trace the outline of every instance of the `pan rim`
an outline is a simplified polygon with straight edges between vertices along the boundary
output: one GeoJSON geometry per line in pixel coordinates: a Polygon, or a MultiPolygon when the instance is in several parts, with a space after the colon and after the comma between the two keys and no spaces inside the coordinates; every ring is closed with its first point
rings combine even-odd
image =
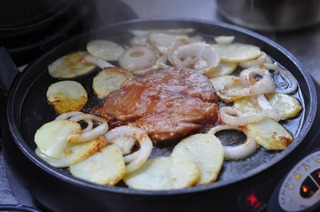
{"type": "MultiPolygon", "coordinates": [[[[300,144],[309,131],[315,119],[317,108],[317,99],[316,90],[312,79],[310,75],[299,61],[287,50],[279,44],[262,35],[238,26],[220,22],[199,20],[195,19],[163,19],[141,19],[122,22],[115,25],[116,26],[121,25],[151,22],[190,22],[208,25],[213,25],[242,33],[255,38],[269,45],[278,49],[278,51],[285,55],[299,70],[304,77],[307,86],[310,94],[310,105],[308,114],[306,114],[307,122],[302,126],[301,133],[299,133],[295,139],[300,141],[295,145],[290,145],[286,150],[278,154],[282,156],[278,156],[276,160],[269,161],[267,166],[260,166],[242,176],[233,179],[224,180],[223,182],[219,181],[209,185],[195,187],[183,189],[171,190],[150,191],[140,190],[118,187],[112,187],[100,185],[69,177],[62,173],[61,170],[54,168],[38,158],[38,157],[25,141],[17,126],[16,120],[20,119],[14,115],[15,113],[10,105],[14,105],[18,90],[20,84],[31,66],[37,63],[43,56],[37,59],[27,67],[25,71],[18,76],[12,87],[8,98],[7,119],[9,126],[9,131],[18,147],[29,160],[43,171],[65,182],[79,186],[111,192],[132,195],[175,195],[192,193],[205,191],[232,185],[233,184],[239,182],[256,175],[265,170],[268,169],[276,164],[285,157],[295,148],[300,144]]],[[[112,28],[114,25],[111,25],[105,28],[112,28]]]]}

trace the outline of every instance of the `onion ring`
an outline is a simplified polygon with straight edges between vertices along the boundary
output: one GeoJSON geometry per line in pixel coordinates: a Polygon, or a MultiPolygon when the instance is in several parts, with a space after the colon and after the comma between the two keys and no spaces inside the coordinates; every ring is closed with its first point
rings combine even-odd
{"type": "Polygon", "coordinates": [[[242,114],[241,111],[236,108],[232,107],[221,107],[219,111],[219,115],[222,121],[226,124],[232,126],[244,126],[250,123],[256,122],[261,120],[266,117],[266,114],[264,113],[257,113],[253,114],[245,115],[242,114]]]}
{"type": "Polygon", "coordinates": [[[298,84],[291,72],[282,68],[276,63],[267,63],[263,64],[263,67],[269,70],[271,70],[275,71],[276,74],[280,75],[282,79],[286,82],[287,86],[285,89],[281,89],[277,88],[275,92],[281,94],[289,94],[297,90],[298,84]]]}
{"type": "Polygon", "coordinates": [[[208,134],[212,134],[215,135],[218,131],[227,130],[236,130],[244,132],[247,138],[245,142],[245,143],[235,146],[227,146],[223,145],[224,151],[224,156],[226,160],[234,160],[243,159],[251,155],[257,150],[258,146],[255,141],[253,136],[249,131],[245,130],[247,128],[242,128],[231,126],[223,125],[219,125],[215,127],[214,127],[208,131],[208,134]]]}
{"type": "Polygon", "coordinates": [[[138,74],[142,70],[148,70],[149,72],[153,70],[154,69],[150,69],[157,63],[158,56],[154,50],[147,45],[139,45],[131,47],[124,52],[124,54],[120,56],[119,60],[119,64],[121,67],[126,69],[132,73],[134,73],[138,74]]]}
{"type": "Polygon", "coordinates": [[[239,63],[239,65],[241,68],[245,68],[246,69],[251,67],[258,66],[261,64],[266,63],[264,62],[268,61],[268,57],[266,53],[262,51],[261,52],[261,53],[259,57],[257,59],[244,62],[239,63]]]}
{"type": "Polygon", "coordinates": [[[259,108],[265,112],[269,117],[277,121],[277,122],[282,119],[281,115],[280,115],[275,111],[270,103],[264,95],[258,95],[256,99],[258,103],[259,108]]]}
{"type": "Polygon", "coordinates": [[[82,134],[81,134],[77,137],[71,140],[74,142],[85,142],[93,139],[101,135],[105,134],[108,130],[108,124],[106,120],[100,117],[96,116],[92,114],[87,114],[77,111],[73,111],[66,113],[62,114],[57,117],[56,116],[56,120],[66,120],[68,119],[73,121],[78,122],[82,120],[86,122],[88,124],[86,128],[82,130],[82,134]],[[93,121],[98,123],[99,121],[100,125],[94,128],[93,127],[93,121]]]}
{"type": "Polygon", "coordinates": [[[126,165],[126,169],[127,173],[129,173],[137,169],[147,160],[151,153],[153,146],[151,139],[148,136],[144,131],[138,128],[129,126],[121,126],[108,131],[105,135],[105,137],[108,142],[112,142],[116,138],[125,136],[128,137],[132,137],[139,141],[140,148],[137,152],[139,153],[134,153],[134,156],[130,156],[132,157],[130,161],[131,162],[126,165]]]}

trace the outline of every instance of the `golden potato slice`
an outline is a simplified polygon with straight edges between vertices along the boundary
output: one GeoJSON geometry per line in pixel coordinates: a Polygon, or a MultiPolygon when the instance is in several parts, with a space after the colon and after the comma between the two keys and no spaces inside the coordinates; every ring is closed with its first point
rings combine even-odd
{"type": "Polygon", "coordinates": [[[120,45],[112,41],[106,40],[91,40],[91,41],[87,43],[87,51],[94,56],[108,61],[117,61],[119,58],[124,52],[124,48],[120,45]]]}
{"type": "Polygon", "coordinates": [[[137,170],[133,172],[126,174],[123,179],[126,184],[130,187],[135,189],[148,190],[158,190],[179,189],[186,188],[192,186],[197,183],[200,177],[200,173],[197,167],[192,163],[178,158],[168,157],[159,157],[157,158],[149,159],[137,170]]]}
{"type": "Polygon", "coordinates": [[[108,185],[115,185],[121,180],[125,173],[125,165],[123,157],[121,152],[119,148],[115,145],[109,145],[93,155],[82,161],[76,164],[70,166],[70,171],[73,176],[87,181],[99,184],[108,185]]]}
{"type": "Polygon", "coordinates": [[[74,143],[66,148],[64,152],[65,152],[65,156],[61,158],[54,158],[44,154],[38,147],[35,151],[38,156],[51,165],[58,168],[64,168],[68,167],[85,159],[99,151],[106,145],[106,140],[105,142],[104,136],[100,136],[96,138],[95,139],[80,143],[74,143]]]}
{"type": "Polygon", "coordinates": [[[119,88],[125,81],[134,77],[131,73],[119,67],[111,67],[105,69],[101,71],[94,77],[93,82],[93,89],[97,95],[99,97],[103,97],[107,96],[110,92],[119,88]]]}
{"type": "Polygon", "coordinates": [[[178,158],[194,163],[196,165],[200,172],[201,177],[197,184],[201,185],[208,184],[213,182],[217,179],[223,163],[224,159],[224,151],[223,146],[219,140],[215,135],[211,134],[194,134],[180,141],[174,148],[171,154],[171,157],[178,158]]]}
{"type": "Polygon", "coordinates": [[[293,138],[291,134],[280,124],[274,120],[270,118],[266,118],[262,120],[262,121],[250,124],[247,125],[247,129],[254,135],[256,143],[268,150],[282,150],[286,148],[293,140],[293,138]]]}
{"type": "Polygon", "coordinates": [[[51,76],[56,78],[67,79],[68,79],[84,75],[89,73],[95,69],[96,65],[92,63],[85,62],[84,57],[89,54],[88,53],[83,51],[77,51],[79,52],[72,53],[59,58],[52,63],[48,66],[48,71],[51,76]]]}
{"type": "Polygon", "coordinates": [[[80,111],[86,103],[88,99],[87,93],[83,86],[79,83],[75,81],[61,81],[50,85],[46,93],[47,99],[54,107],[55,111],[56,111],[61,114],[64,113],[72,111],[80,111]]]}
{"type": "Polygon", "coordinates": [[[270,103],[277,113],[284,119],[292,118],[296,116],[302,109],[302,107],[300,103],[297,99],[292,96],[284,94],[272,94],[267,96],[270,103]]]}
{"type": "Polygon", "coordinates": [[[67,153],[65,151],[70,140],[81,135],[82,129],[79,123],[69,120],[54,120],[43,125],[36,131],[34,139],[35,142],[40,151],[48,156],[55,158],[62,158],[67,156],[67,153]]]}
{"type": "Polygon", "coordinates": [[[249,44],[237,43],[223,44],[217,43],[219,44],[214,44],[214,46],[217,50],[220,56],[222,61],[231,62],[243,62],[251,60],[257,58],[260,54],[261,52],[259,47],[252,45],[249,44]]]}

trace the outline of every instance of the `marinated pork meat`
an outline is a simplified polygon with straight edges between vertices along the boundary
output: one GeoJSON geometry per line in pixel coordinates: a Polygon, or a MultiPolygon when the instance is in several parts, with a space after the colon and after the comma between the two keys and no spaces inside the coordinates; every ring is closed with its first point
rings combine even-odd
{"type": "Polygon", "coordinates": [[[133,79],[128,81],[118,89],[111,92],[106,98],[100,115],[106,118],[111,125],[111,127],[117,125],[126,125],[138,127],[146,131],[150,137],[155,143],[184,137],[201,129],[208,124],[213,124],[217,122],[218,100],[215,91],[210,81],[204,76],[196,71],[189,69],[182,69],[173,67],[150,73],[142,78],[133,79]]]}

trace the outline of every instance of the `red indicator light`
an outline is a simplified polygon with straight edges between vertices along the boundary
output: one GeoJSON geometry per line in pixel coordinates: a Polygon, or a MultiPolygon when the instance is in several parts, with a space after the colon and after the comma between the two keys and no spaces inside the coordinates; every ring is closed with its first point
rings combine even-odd
{"type": "Polygon", "coordinates": [[[257,197],[254,192],[250,192],[252,193],[248,194],[246,198],[247,202],[251,208],[255,209],[259,209],[257,208],[261,207],[262,203],[257,197]]]}
{"type": "Polygon", "coordinates": [[[302,186],[302,191],[303,193],[307,193],[309,190],[307,186],[302,186]]]}
{"type": "Polygon", "coordinates": [[[317,172],[317,176],[320,180],[320,171],[317,172]]]}

